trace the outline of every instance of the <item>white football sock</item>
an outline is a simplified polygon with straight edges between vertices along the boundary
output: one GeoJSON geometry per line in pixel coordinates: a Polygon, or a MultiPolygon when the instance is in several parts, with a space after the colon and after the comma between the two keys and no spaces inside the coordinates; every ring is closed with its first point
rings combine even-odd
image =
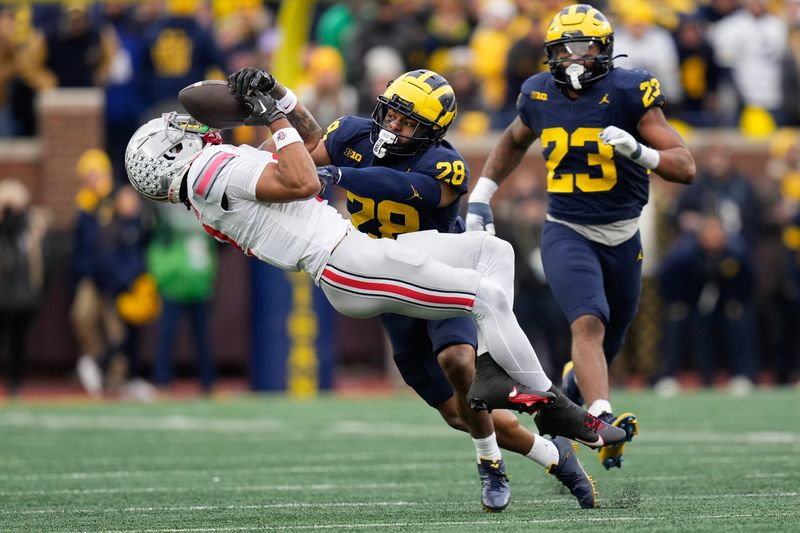
{"type": "Polygon", "coordinates": [[[525,455],[538,464],[546,468],[553,464],[558,464],[560,457],[559,451],[552,441],[542,436],[536,435],[534,438],[533,448],[525,455]]]}
{"type": "Polygon", "coordinates": [[[494,432],[487,437],[478,439],[474,438],[472,439],[474,443],[478,461],[479,463],[481,458],[494,460],[498,460],[502,458],[502,455],[496,439],[496,435],[494,432]]]}
{"type": "Polygon", "coordinates": [[[613,413],[610,402],[606,400],[599,399],[594,401],[588,409],[589,413],[597,417],[604,412],[613,413]]]}

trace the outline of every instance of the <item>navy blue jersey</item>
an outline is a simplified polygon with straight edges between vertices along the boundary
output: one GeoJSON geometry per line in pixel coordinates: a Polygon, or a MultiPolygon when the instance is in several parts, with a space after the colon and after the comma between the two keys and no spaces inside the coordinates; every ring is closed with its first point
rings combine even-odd
{"type": "MultiPolygon", "coordinates": [[[[366,168],[383,166],[405,172],[418,172],[447,183],[462,194],[468,191],[469,170],[463,158],[447,141],[436,144],[413,156],[376,158],[372,151],[373,143],[369,140],[373,120],[349,116],[336,120],[328,128],[322,139],[333,164],[342,167],[366,168]]],[[[377,196],[369,198],[358,196],[347,190],[347,208],[351,215],[351,221],[359,230],[372,236],[393,238],[402,233],[433,229],[445,233],[457,231],[458,201],[441,208],[420,209],[411,203],[402,203],[377,196]]]]}
{"type": "Polygon", "coordinates": [[[517,106],[520,118],[541,140],[548,173],[549,213],[557,219],[580,224],[604,224],[637,217],[648,200],[649,188],[649,171],[625,157],[615,154],[612,146],[602,143],[597,136],[606,126],[613,125],[631,133],[639,142],[638,123],[645,112],[654,107],[663,107],[665,99],[657,79],[644,70],[632,70],[613,68],[608,75],[588,87],[576,100],[572,100],[559,90],[548,71],[529,78],[522,84],[517,106]]]}

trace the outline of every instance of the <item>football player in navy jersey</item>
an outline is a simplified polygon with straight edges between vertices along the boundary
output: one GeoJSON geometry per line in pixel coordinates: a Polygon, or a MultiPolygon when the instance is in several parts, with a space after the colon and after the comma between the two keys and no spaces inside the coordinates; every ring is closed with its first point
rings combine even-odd
{"type": "MultiPolygon", "coordinates": [[[[690,185],[695,175],[694,159],[682,139],[667,122],[662,109],[666,101],[658,80],[646,71],[613,68],[613,30],[603,13],[589,5],[577,4],[563,8],[553,19],[546,34],[545,47],[551,72],[535,74],[522,84],[517,103],[518,114],[493,149],[468,200],[467,229],[493,232],[493,216],[488,202],[500,183],[517,167],[531,144],[540,137],[547,171],[548,211],[542,237],[542,257],[546,277],[560,306],[572,326],[572,360],[564,368],[562,388],[575,403],[585,402],[592,414],[627,431],[629,441],[638,431],[638,422],[632,413],[613,414],[609,393],[608,365],[621,347],[627,331],[636,314],[641,290],[642,250],[637,220],[648,198],[650,170],[668,181],[690,185]]],[[[621,466],[624,444],[602,448],[599,458],[606,468],[621,466]]],[[[536,420],[542,434],[548,433],[548,424],[538,416],[536,420]]]]}
{"type": "MultiPolygon", "coordinates": [[[[394,238],[404,233],[429,230],[448,233],[464,231],[464,225],[458,214],[460,197],[467,192],[469,170],[463,158],[453,146],[443,139],[456,114],[456,99],[452,88],[444,77],[430,70],[415,70],[396,78],[380,96],[371,119],[352,116],[343,117],[333,122],[312,154],[322,181],[336,184],[346,190],[347,206],[353,226],[375,238],[394,238]]],[[[476,448],[479,472],[482,482],[482,504],[489,511],[503,510],[511,498],[499,446],[525,455],[545,467],[570,489],[583,507],[594,507],[596,494],[592,481],[576,460],[558,473],[549,467],[557,460],[574,455],[568,439],[535,438],[509,410],[494,410],[492,415],[471,409],[465,398],[473,381],[478,341],[475,323],[470,317],[431,321],[385,313],[381,318],[392,344],[394,360],[404,380],[454,428],[471,433],[476,448]]]]}

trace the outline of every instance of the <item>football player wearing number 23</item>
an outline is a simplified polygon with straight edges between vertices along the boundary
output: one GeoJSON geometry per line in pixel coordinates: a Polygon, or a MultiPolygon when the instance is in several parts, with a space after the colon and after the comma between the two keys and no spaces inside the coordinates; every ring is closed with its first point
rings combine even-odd
{"type": "MultiPolygon", "coordinates": [[[[448,233],[465,231],[458,214],[460,197],[467,192],[469,171],[461,155],[443,138],[456,115],[457,109],[454,91],[447,80],[433,71],[422,69],[405,73],[390,83],[378,101],[371,119],[347,116],[333,122],[312,154],[322,181],[345,189],[352,223],[358,230],[375,238],[394,238],[405,233],[429,230],[448,233]]],[[[509,497],[499,446],[525,455],[547,468],[564,461],[571,451],[567,440],[535,438],[510,411],[477,412],[467,405],[466,397],[474,376],[478,339],[474,321],[469,317],[430,321],[394,314],[382,314],[381,318],[392,344],[394,360],[404,380],[454,428],[470,433],[475,443],[483,486],[482,502],[487,510],[499,511],[507,505],[509,497]]],[[[583,507],[594,507],[594,487],[575,459],[568,467],[579,473],[565,482],[583,507]]],[[[561,480],[570,477],[552,472],[561,480]]]]}
{"type": "MultiPolygon", "coordinates": [[[[627,431],[629,441],[638,431],[638,422],[632,413],[613,414],[609,396],[608,365],[620,349],[628,329],[637,312],[641,288],[642,249],[638,227],[639,214],[648,199],[650,170],[669,182],[691,184],[695,173],[694,160],[683,140],[668,123],[662,110],[666,102],[658,80],[646,71],[613,68],[613,29],[604,15],[589,5],[578,4],[565,7],[551,20],[544,42],[551,71],[537,74],[523,81],[517,103],[518,114],[495,145],[468,200],[467,230],[493,230],[493,217],[488,203],[500,183],[516,168],[533,142],[540,137],[547,171],[548,211],[542,237],[542,256],[545,273],[554,295],[570,323],[572,336],[571,361],[564,367],[562,390],[579,405],[584,400],[592,414],[627,431]]],[[[601,449],[599,458],[606,468],[621,466],[624,443],[601,449]]]]}

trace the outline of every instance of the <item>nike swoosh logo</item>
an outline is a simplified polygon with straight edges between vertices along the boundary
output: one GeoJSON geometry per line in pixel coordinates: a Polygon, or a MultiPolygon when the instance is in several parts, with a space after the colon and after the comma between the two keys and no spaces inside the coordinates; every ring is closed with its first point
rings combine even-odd
{"type": "Polygon", "coordinates": [[[263,114],[265,111],[266,113],[266,108],[263,103],[263,102],[259,100],[258,102],[261,107],[261,111],[258,113],[263,114]]]}

